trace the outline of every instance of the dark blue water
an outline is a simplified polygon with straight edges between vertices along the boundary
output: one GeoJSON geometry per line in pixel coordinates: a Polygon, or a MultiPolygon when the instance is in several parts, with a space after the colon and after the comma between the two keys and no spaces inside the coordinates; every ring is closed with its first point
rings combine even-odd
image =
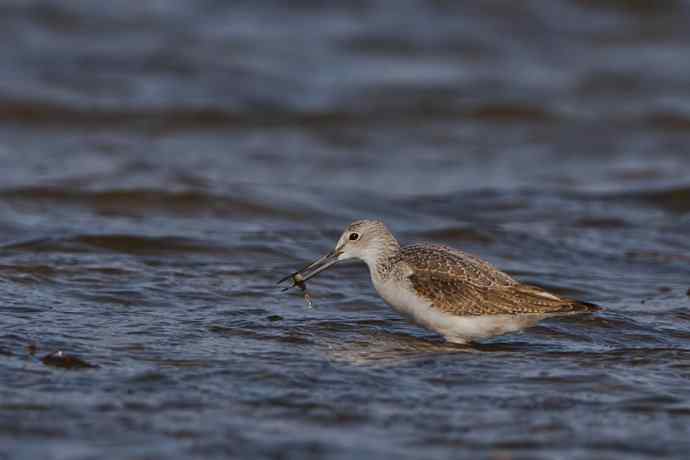
{"type": "Polygon", "coordinates": [[[690,54],[689,1],[444,1],[273,2],[96,2],[90,1],[3,1],[0,10],[0,459],[191,458],[563,458],[685,458],[690,447],[690,54]],[[274,282],[329,249],[351,219],[381,218],[403,242],[428,241],[449,244],[485,258],[523,281],[608,307],[603,314],[548,321],[524,333],[496,338],[468,350],[446,345],[439,337],[401,319],[374,294],[364,265],[342,265],[310,283],[315,308],[307,309],[299,293],[280,294],[274,282]],[[82,361],[66,370],[45,357],[59,350],[82,361]]]}

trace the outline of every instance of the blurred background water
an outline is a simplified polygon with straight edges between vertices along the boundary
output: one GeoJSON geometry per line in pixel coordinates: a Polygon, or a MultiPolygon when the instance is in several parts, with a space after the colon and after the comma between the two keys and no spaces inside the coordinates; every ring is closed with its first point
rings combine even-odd
{"type": "Polygon", "coordinates": [[[423,1],[171,1],[3,0],[0,11],[0,459],[185,458],[536,458],[686,458],[690,443],[690,2],[681,0],[423,1]],[[279,294],[274,281],[330,248],[348,221],[369,217],[383,219],[402,240],[446,243],[483,257],[525,281],[608,307],[604,314],[548,322],[524,333],[489,340],[472,351],[462,351],[398,317],[374,294],[364,265],[341,266],[311,283],[316,308],[307,310],[299,293],[279,294]],[[40,359],[60,349],[97,367],[64,371],[40,359]]]}

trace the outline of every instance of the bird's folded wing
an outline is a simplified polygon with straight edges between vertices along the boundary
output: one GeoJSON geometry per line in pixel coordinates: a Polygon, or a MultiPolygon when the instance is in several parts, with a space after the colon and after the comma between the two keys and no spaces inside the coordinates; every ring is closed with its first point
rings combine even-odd
{"type": "Polygon", "coordinates": [[[480,286],[438,273],[416,270],[409,278],[415,291],[421,296],[429,300],[433,307],[450,314],[471,316],[476,315],[557,314],[580,313],[600,310],[595,305],[556,296],[534,286],[520,284],[489,286],[480,286]]]}

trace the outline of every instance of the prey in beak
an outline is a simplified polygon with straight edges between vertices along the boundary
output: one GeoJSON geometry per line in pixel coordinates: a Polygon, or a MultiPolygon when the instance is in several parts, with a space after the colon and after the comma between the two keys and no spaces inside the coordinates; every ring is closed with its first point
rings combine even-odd
{"type": "Polygon", "coordinates": [[[292,274],[287,276],[276,283],[281,284],[288,280],[292,280],[292,284],[281,290],[284,292],[294,287],[298,287],[304,291],[306,288],[305,282],[325,270],[339,261],[339,257],[342,253],[342,250],[336,249],[292,274]]]}

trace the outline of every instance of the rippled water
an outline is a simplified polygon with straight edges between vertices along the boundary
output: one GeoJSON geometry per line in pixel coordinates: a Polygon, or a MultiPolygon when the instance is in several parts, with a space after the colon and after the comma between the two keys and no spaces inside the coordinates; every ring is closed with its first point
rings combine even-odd
{"type": "Polygon", "coordinates": [[[690,60],[689,2],[683,1],[588,0],[452,2],[361,1],[331,6],[318,2],[114,2],[14,0],[0,7],[0,459],[11,458],[430,458],[684,458],[690,446],[690,60]],[[307,309],[299,293],[280,294],[276,280],[329,249],[350,220],[369,217],[383,219],[403,241],[444,242],[484,257],[522,280],[608,307],[604,314],[550,321],[523,333],[492,339],[470,350],[449,346],[436,336],[401,319],[374,294],[364,265],[343,265],[310,284],[316,308],[307,309]],[[60,350],[95,367],[59,368],[50,354],[60,350]]]}

